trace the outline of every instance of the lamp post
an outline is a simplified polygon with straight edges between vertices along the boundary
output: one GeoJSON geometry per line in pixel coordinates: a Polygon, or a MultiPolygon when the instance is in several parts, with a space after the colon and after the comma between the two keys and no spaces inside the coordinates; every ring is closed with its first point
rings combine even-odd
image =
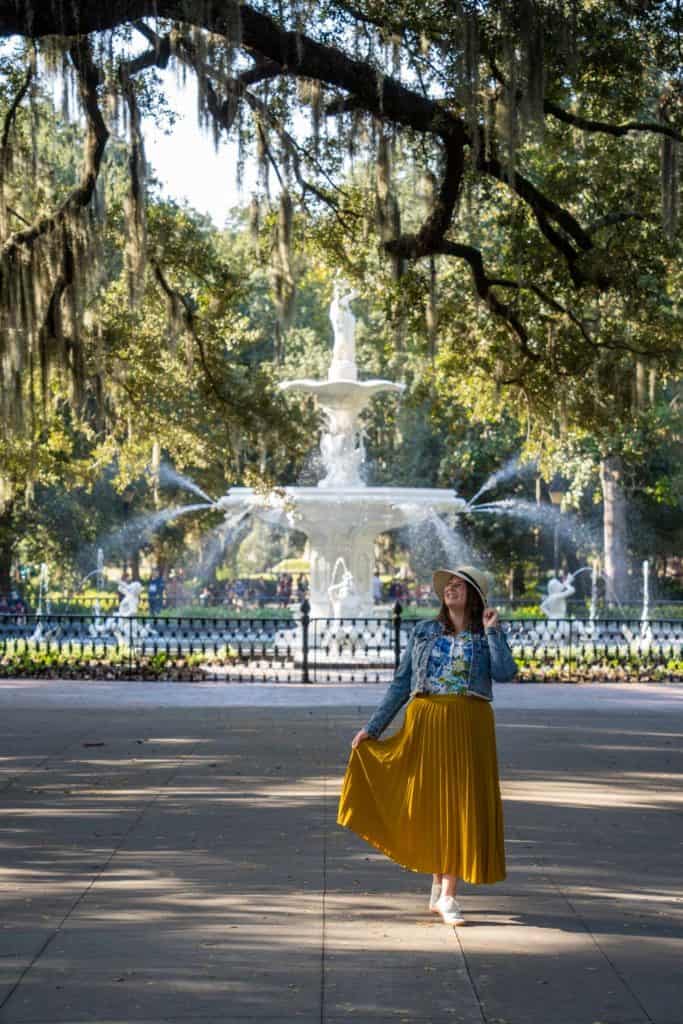
{"type": "MultiPolygon", "coordinates": [[[[549,487],[549,494],[552,505],[560,513],[563,500],[568,489],[565,481],[557,475],[552,481],[549,487]]],[[[553,540],[553,569],[555,577],[558,577],[559,567],[559,513],[555,518],[553,540]]]]}

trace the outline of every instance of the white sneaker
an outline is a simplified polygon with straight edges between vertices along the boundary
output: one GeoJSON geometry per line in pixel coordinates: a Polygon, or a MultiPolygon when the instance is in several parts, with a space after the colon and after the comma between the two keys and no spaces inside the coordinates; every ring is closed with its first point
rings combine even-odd
{"type": "Polygon", "coordinates": [[[441,894],[441,883],[433,883],[432,884],[429,901],[429,911],[435,913],[439,913],[439,912],[436,906],[441,894]]]}
{"type": "Polygon", "coordinates": [[[460,926],[465,924],[465,919],[460,907],[455,897],[440,897],[435,905],[435,912],[440,914],[444,923],[454,926],[460,926]]]}

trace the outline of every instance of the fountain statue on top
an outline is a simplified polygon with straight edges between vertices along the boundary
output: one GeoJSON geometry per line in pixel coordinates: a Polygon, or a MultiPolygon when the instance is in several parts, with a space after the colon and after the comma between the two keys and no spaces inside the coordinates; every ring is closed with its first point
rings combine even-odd
{"type": "Polygon", "coordinates": [[[324,488],[363,487],[363,482],[360,474],[364,452],[358,424],[358,418],[373,396],[383,392],[403,392],[403,385],[385,380],[358,381],[355,334],[356,320],[349,304],[358,294],[346,288],[338,278],[334,284],[333,297],[330,309],[330,319],[334,333],[333,354],[326,381],[300,379],[284,382],[281,386],[282,390],[301,391],[314,394],[325,415],[327,429],[321,437],[320,450],[326,474],[317,486],[324,488]]]}
{"type": "Polygon", "coordinates": [[[284,391],[314,394],[325,416],[325,425],[319,446],[325,474],[316,487],[287,486],[265,497],[248,488],[234,488],[217,503],[229,513],[238,508],[272,525],[302,532],[308,537],[311,563],[310,605],[312,618],[325,618],[342,611],[346,617],[373,617],[376,613],[373,600],[374,542],[380,533],[403,526],[415,526],[441,512],[456,512],[467,504],[447,489],[396,487],[368,487],[362,477],[364,454],[359,417],[373,397],[383,393],[402,393],[404,385],[383,379],[360,380],[356,360],[356,319],[350,305],[356,294],[337,278],[329,313],[335,337],[327,380],[301,379],[286,381],[279,386],[284,391]],[[341,558],[347,578],[336,578],[341,558]]]}
{"type": "Polygon", "coordinates": [[[332,381],[339,380],[357,381],[357,374],[355,340],[355,330],[356,320],[350,306],[351,301],[359,296],[355,290],[344,290],[342,281],[338,277],[334,283],[332,300],[329,313],[334,333],[334,342],[332,362],[328,371],[328,380],[332,381]]]}

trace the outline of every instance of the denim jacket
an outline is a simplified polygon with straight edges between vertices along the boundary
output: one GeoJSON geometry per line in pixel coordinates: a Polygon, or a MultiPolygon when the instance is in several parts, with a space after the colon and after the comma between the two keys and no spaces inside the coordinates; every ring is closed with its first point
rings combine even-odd
{"type": "MultiPolygon", "coordinates": [[[[377,738],[389,724],[403,705],[411,698],[429,691],[427,680],[427,666],[434,641],[445,632],[443,626],[438,620],[428,620],[417,625],[412,632],[394,678],[380,704],[364,728],[371,737],[377,738]]],[[[511,681],[517,673],[517,668],[503,631],[499,629],[490,629],[484,634],[474,634],[472,640],[472,657],[469,668],[468,689],[472,695],[492,702],[492,679],[502,682],[511,681]]]]}

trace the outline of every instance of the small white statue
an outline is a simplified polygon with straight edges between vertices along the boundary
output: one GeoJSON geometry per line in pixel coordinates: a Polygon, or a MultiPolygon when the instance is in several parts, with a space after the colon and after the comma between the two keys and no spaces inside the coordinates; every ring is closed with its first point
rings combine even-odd
{"type": "Polygon", "coordinates": [[[359,293],[350,289],[337,278],[334,283],[333,297],[330,307],[330,318],[334,332],[334,342],[332,362],[332,366],[339,368],[355,367],[356,352],[355,347],[355,329],[356,319],[350,307],[351,302],[359,293]]]}
{"type": "Polygon", "coordinates": [[[357,617],[360,606],[360,600],[353,575],[346,567],[342,559],[338,559],[333,574],[333,582],[328,588],[328,596],[332,605],[333,615],[336,619],[357,617]],[[342,575],[339,582],[334,582],[337,575],[337,568],[342,568],[342,575]]]}
{"type": "Polygon", "coordinates": [[[126,618],[137,615],[141,596],[142,586],[142,582],[136,581],[128,583],[122,580],[118,585],[118,590],[122,597],[118,611],[118,616],[126,618]]]}
{"type": "Polygon", "coordinates": [[[553,576],[549,581],[547,587],[548,593],[539,606],[548,619],[554,620],[567,618],[567,598],[574,594],[575,590],[570,577],[564,582],[553,576]]]}
{"type": "Polygon", "coordinates": [[[127,582],[122,579],[118,585],[118,590],[122,597],[117,611],[114,615],[107,617],[102,624],[97,617],[89,630],[92,636],[114,635],[120,642],[142,639],[156,634],[150,626],[141,624],[137,620],[131,623],[126,620],[135,619],[139,613],[139,607],[143,586],[140,581],[127,582]]]}

